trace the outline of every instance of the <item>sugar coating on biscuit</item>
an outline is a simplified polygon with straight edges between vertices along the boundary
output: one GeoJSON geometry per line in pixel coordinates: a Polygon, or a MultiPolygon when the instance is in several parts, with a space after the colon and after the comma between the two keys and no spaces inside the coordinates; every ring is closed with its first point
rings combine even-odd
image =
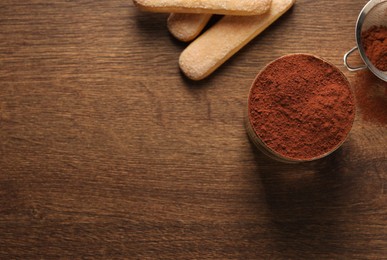
{"type": "Polygon", "coordinates": [[[141,9],[148,11],[161,12],[195,13],[211,13],[215,14],[256,15],[261,14],[267,12],[270,7],[271,0],[133,0],[136,5],[141,9]]]}
{"type": "Polygon", "coordinates": [[[177,39],[185,42],[193,40],[203,29],[210,19],[212,15],[210,14],[191,14],[173,13],[168,17],[167,24],[168,28],[171,34],[177,39]]]}
{"type": "Polygon", "coordinates": [[[262,15],[256,16],[226,16],[204,33],[187,47],[180,56],[179,61],[179,65],[184,74],[188,77],[194,80],[199,80],[205,78],[215,70],[233,55],[265,29],[285,12],[294,4],[295,0],[273,0],[270,11],[262,15]]]}

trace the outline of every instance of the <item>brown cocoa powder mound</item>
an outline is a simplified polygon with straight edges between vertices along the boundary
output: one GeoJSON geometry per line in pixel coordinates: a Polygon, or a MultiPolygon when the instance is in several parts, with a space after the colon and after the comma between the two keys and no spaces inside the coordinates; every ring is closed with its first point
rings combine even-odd
{"type": "Polygon", "coordinates": [[[379,125],[387,125],[387,83],[382,80],[378,78],[368,70],[364,70],[357,73],[353,81],[352,85],[354,88],[356,99],[356,104],[359,109],[361,118],[365,121],[373,123],[379,125]]]}
{"type": "Polygon", "coordinates": [[[338,69],[325,62],[312,56],[299,54],[284,57],[268,65],[261,73],[254,83],[250,93],[249,104],[249,119],[255,132],[267,146],[276,152],[286,157],[299,160],[317,157],[329,152],[340,144],[346,137],[351,128],[355,113],[353,96],[348,82],[338,69]]]}
{"type": "Polygon", "coordinates": [[[363,32],[361,36],[362,40],[362,44],[364,48],[366,54],[368,58],[375,67],[382,71],[387,71],[387,26],[372,26],[367,30],[363,32]]]}

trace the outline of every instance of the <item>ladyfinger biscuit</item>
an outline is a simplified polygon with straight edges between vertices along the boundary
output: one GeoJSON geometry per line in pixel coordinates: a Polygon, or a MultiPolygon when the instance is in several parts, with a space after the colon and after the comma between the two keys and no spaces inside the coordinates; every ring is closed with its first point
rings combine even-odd
{"type": "Polygon", "coordinates": [[[239,15],[257,15],[262,14],[268,11],[270,7],[271,0],[133,0],[134,4],[140,9],[145,11],[158,12],[181,13],[205,13],[216,14],[239,15]]]}
{"type": "Polygon", "coordinates": [[[273,0],[269,12],[259,16],[242,17],[232,16],[224,16],[221,20],[190,44],[181,54],[179,60],[179,64],[181,69],[186,76],[193,80],[199,80],[208,76],[228,59],[243,47],[289,9],[294,4],[295,0],[273,0]]]}
{"type": "Polygon", "coordinates": [[[173,13],[168,17],[167,24],[168,28],[171,34],[177,39],[181,41],[186,42],[190,41],[196,38],[203,29],[208,22],[212,15],[210,14],[189,14],[177,13],[173,13]]]}

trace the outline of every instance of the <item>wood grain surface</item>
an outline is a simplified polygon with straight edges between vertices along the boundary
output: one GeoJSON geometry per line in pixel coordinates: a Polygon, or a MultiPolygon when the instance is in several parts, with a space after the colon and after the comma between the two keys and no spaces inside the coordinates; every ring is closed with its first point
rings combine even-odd
{"type": "Polygon", "coordinates": [[[360,109],[349,138],[343,147],[327,158],[308,164],[289,165],[272,161],[254,149],[245,132],[244,117],[249,87],[258,71],[267,63],[284,54],[303,52],[318,55],[338,66],[353,83],[357,74],[347,72],[342,65],[342,55],[355,45],[354,28],[358,14],[366,0],[298,0],[292,9],[206,80],[195,83],[184,78],[178,67],[178,57],[186,45],[173,39],[166,29],[166,14],[145,13],[136,9],[130,0],[89,1],[83,0],[19,0],[1,0],[0,5],[0,259],[7,259],[331,259],[387,259],[387,193],[386,126],[362,119],[360,109]]]}

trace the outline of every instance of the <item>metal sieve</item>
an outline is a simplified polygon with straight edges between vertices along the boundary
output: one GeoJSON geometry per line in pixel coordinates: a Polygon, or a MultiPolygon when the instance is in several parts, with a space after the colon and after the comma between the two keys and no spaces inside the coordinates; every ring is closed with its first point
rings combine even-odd
{"type": "Polygon", "coordinates": [[[371,72],[384,81],[387,81],[387,71],[382,71],[376,68],[371,62],[367,56],[364,49],[361,38],[362,32],[367,30],[373,26],[387,26],[387,0],[370,0],[364,7],[360,13],[356,25],[355,34],[357,46],[353,48],[344,55],[344,64],[349,71],[356,71],[368,68],[372,71],[371,72]],[[363,61],[366,64],[361,66],[356,67],[349,65],[348,61],[348,57],[356,50],[358,50],[363,61]]]}

